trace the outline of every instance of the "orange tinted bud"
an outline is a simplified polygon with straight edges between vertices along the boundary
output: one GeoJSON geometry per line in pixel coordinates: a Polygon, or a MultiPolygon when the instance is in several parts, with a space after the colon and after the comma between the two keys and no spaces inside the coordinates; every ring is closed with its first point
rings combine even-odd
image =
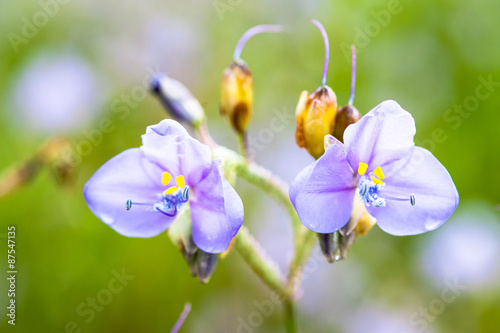
{"type": "Polygon", "coordinates": [[[337,110],[337,102],[335,93],[327,86],[325,85],[320,87],[312,93],[308,95],[307,91],[302,92],[296,111],[296,120],[297,124],[296,131],[296,142],[298,146],[304,148],[316,159],[320,157],[324,152],[324,139],[325,135],[333,133],[335,122],[335,118],[337,110]]]}
{"type": "Polygon", "coordinates": [[[356,237],[366,235],[376,223],[376,219],[370,215],[366,210],[363,215],[361,217],[358,223],[355,228],[355,233],[356,237]]]}
{"type": "Polygon", "coordinates": [[[343,142],[343,135],[345,130],[349,125],[354,123],[358,121],[361,117],[359,112],[353,105],[347,105],[338,109],[335,121],[334,131],[333,132],[333,136],[339,140],[339,141],[343,142]]]}
{"type": "Polygon", "coordinates": [[[227,116],[233,128],[239,133],[244,133],[249,124],[253,111],[253,81],[251,73],[245,63],[240,60],[238,60],[231,63],[231,64],[224,72],[221,87],[220,114],[224,116],[227,116]]]}

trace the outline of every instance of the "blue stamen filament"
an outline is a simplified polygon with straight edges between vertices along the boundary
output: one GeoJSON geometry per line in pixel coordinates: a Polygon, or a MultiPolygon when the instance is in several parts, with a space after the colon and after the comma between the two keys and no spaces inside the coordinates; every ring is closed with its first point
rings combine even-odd
{"type": "MultiPolygon", "coordinates": [[[[178,186],[171,187],[165,191],[161,193],[161,201],[159,202],[150,203],[134,202],[130,199],[126,201],[126,209],[129,210],[131,209],[133,205],[146,206],[152,207],[154,211],[158,212],[170,217],[177,215],[177,214],[185,203],[189,200],[189,193],[190,187],[185,185],[183,176],[176,177],[176,182],[178,186]]],[[[162,179],[162,185],[168,185],[171,178],[170,173],[164,172],[162,179]]]]}

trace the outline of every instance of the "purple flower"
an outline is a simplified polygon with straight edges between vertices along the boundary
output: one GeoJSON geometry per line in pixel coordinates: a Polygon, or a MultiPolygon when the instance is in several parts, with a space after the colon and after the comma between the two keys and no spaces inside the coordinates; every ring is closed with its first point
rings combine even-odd
{"type": "Polygon", "coordinates": [[[209,148],[188,135],[187,131],[178,123],[172,120],[164,120],[158,124],[147,128],[146,134],[142,136],[143,146],[127,150],[109,160],[97,171],[85,185],[84,196],[91,211],[100,219],[122,235],[133,237],[150,237],[158,235],[170,226],[181,209],[189,202],[193,242],[202,250],[209,253],[219,253],[225,251],[241,226],[244,214],[242,201],[236,192],[224,177],[220,167],[220,161],[211,161],[211,152],[209,148]]]}
{"type": "Polygon", "coordinates": [[[413,140],[416,131],[413,117],[393,101],[385,101],[369,112],[356,123],[347,127],[344,134],[344,145],[332,137],[328,140],[335,140],[335,144],[330,145],[319,159],[301,171],[292,184],[290,190],[290,198],[303,224],[310,229],[318,233],[331,233],[345,226],[350,217],[354,202],[363,202],[382,230],[393,235],[412,235],[434,230],[445,222],[456,209],[459,199],[457,190],[448,172],[428,150],[415,146],[413,140]]]}

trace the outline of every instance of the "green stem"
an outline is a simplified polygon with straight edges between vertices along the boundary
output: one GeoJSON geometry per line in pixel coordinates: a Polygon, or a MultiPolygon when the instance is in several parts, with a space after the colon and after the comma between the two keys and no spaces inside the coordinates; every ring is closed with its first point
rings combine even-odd
{"type": "Polygon", "coordinates": [[[243,132],[238,134],[238,138],[240,149],[240,154],[244,157],[246,162],[249,163],[253,162],[252,161],[252,158],[249,153],[248,139],[248,135],[246,131],[243,132]]]}
{"type": "Polygon", "coordinates": [[[238,176],[255,185],[284,208],[287,212],[291,219],[294,237],[294,245],[295,253],[290,265],[287,277],[287,294],[291,295],[295,294],[300,283],[302,270],[310,256],[316,242],[316,238],[314,233],[303,226],[289,198],[288,192],[288,184],[276,176],[270,171],[254,163],[247,164],[243,157],[235,152],[224,147],[219,146],[213,150],[214,157],[218,157],[224,159],[226,169],[235,172],[238,176]]]}
{"type": "Polygon", "coordinates": [[[244,158],[235,152],[224,147],[219,146],[213,150],[214,158],[218,157],[225,160],[225,165],[227,170],[233,170],[240,177],[259,188],[267,195],[283,207],[291,218],[294,235],[296,238],[302,228],[302,225],[295,210],[289,198],[289,187],[287,183],[279,178],[270,171],[254,163],[247,164],[244,158]]]}
{"type": "Polygon", "coordinates": [[[299,287],[302,280],[302,274],[304,267],[309,259],[311,255],[317,240],[316,234],[308,229],[302,226],[301,230],[295,239],[295,254],[290,263],[287,275],[287,285],[286,287],[290,295],[295,295],[297,290],[299,287]]]}
{"type": "Polygon", "coordinates": [[[285,322],[286,332],[289,333],[297,333],[297,330],[295,322],[294,310],[294,306],[293,301],[289,300],[285,300],[283,306],[284,304],[284,312],[285,322]]]}
{"type": "Polygon", "coordinates": [[[254,272],[266,285],[286,299],[288,296],[284,287],[282,275],[276,263],[269,258],[258,243],[249,232],[247,228],[243,226],[238,233],[235,245],[235,248],[254,272]]]}

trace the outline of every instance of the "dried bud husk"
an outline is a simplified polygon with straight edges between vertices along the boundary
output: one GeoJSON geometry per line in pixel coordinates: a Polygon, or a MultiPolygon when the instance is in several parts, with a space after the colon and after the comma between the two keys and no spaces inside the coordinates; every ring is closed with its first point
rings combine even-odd
{"type": "Polygon", "coordinates": [[[323,234],[319,233],[317,234],[318,236],[320,247],[328,262],[331,263],[335,262],[337,258],[338,246],[337,237],[338,239],[338,232],[333,232],[335,233],[323,234]]]}
{"type": "Polygon", "coordinates": [[[210,278],[215,271],[218,260],[219,254],[208,253],[198,249],[197,262],[197,272],[200,282],[205,284],[209,282],[210,278]]]}
{"type": "Polygon", "coordinates": [[[328,262],[331,263],[345,258],[348,250],[358,236],[366,235],[375,223],[376,221],[367,211],[360,197],[357,194],[354,199],[354,203],[350,219],[346,225],[339,230],[329,234],[318,234],[320,246],[323,253],[328,262]]]}
{"type": "Polygon", "coordinates": [[[219,254],[215,254],[207,253],[197,247],[192,238],[191,223],[191,219],[189,203],[186,203],[182,210],[177,216],[168,230],[168,234],[173,243],[178,247],[187,262],[191,275],[198,278],[201,283],[207,283],[214,272],[219,258],[219,254]]]}
{"type": "Polygon", "coordinates": [[[228,117],[231,125],[235,131],[241,134],[245,132],[250,122],[253,112],[253,81],[251,73],[245,63],[240,60],[234,60],[231,64],[224,72],[221,85],[220,110],[221,115],[228,117]]]}
{"type": "Polygon", "coordinates": [[[206,118],[202,107],[198,101],[184,85],[178,81],[171,78],[164,74],[157,74],[151,81],[150,86],[150,90],[157,96],[168,113],[175,118],[188,124],[196,128],[206,118]]]}
{"type": "Polygon", "coordinates": [[[343,142],[343,135],[346,128],[350,125],[358,121],[361,117],[359,112],[354,106],[350,105],[346,105],[338,109],[335,121],[334,131],[333,132],[333,136],[342,142],[343,142]]]}
{"type": "Polygon", "coordinates": [[[335,93],[328,86],[323,85],[309,95],[307,91],[302,91],[296,111],[296,120],[297,124],[296,131],[296,142],[298,146],[304,148],[316,159],[320,157],[324,152],[324,137],[328,134],[332,134],[335,124],[335,120],[337,109],[337,101],[335,93]]]}

